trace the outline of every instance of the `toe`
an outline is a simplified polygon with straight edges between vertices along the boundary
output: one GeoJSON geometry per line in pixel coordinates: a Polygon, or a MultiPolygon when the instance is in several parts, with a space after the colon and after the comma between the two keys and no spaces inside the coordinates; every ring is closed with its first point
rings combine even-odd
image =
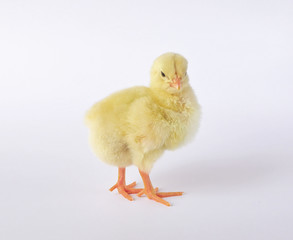
{"type": "Polygon", "coordinates": [[[163,199],[156,195],[153,195],[152,194],[151,199],[162,204],[166,205],[167,206],[171,206],[171,204],[163,199]]]}
{"type": "Polygon", "coordinates": [[[129,194],[136,194],[142,192],[140,191],[144,189],[136,188],[138,189],[134,188],[131,188],[125,187],[125,191],[129,194]]]}
{"type": "Polygon", "coordinates": [[[136,186],[136,182],[135,181],[130,184],[125,186],[128,188],[134,188],[132,187],[136,186]]]}
{"type": "Polygon", "coordinates": [[[143,189],[136,195],[139,197],[141,197],[145,192],[145,190],[143,189]]]}
{"type": "Polygon", "coordinates": [[[182,192],[160,192],[156,194],[157,196],[162,197],[169,197],[176,196],[180,196],[184,193],[182,192]]]}
{"type": "Polygon", "coordinates": [[[118,191],[122,196],[130,201],[133,201],[133,198],[122,188],[118,188],[118,191]]]}
{"type": "Polygon", "coordinates": [[[109,190],[110,191],[112,191],[117,188],[118,184],[116,182],[116,184],[112,186],[109,190]]]}

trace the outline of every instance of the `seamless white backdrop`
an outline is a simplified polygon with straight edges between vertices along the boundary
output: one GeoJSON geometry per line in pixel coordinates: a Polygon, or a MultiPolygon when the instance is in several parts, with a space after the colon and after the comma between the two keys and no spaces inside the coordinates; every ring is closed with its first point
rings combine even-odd
{"type": "MultiPolygon", "coordinates": [[[[293,6],[292,1],[228,1],[83,1],[15,1],[1,0],[0,5],[0,105],[1,109],[0,142],[0,238],[4,240],[29,239],[55,240],[104,239],[239,239],[277,239],[288,240],[293,238],[292,150],[293,134],[292,126],[293,116],[292,104],[293,78],[293,6]],[[95,102],[115,91],[136,85],[148,85],[150,67],[154,58],[168,50],[183,54],[189,61],[189,77],[202,107],[203,115],[200,130],[195,141],[177,151],[166,153],[155,165],[151,175],[153,183],[163,191],[182,191],[186,193],[181,197],[168,199],[173,206],[169,208],[143,198],[135,197],[135,201],[131,202],[125,200],[115,192],[111,193],[107,190],[116,180],[117,170],[100,162],[91,152],[87,142],[87,130],[83,124],[84,112],[95,102]]],[[[128,182],[136,180],[141,188],[142,182],[135,168],[131,166],[127,171],[128,182]]]]}

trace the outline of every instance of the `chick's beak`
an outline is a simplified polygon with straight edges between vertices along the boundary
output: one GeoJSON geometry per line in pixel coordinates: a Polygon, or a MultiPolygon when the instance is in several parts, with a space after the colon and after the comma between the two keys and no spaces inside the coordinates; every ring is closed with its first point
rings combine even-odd
{"type": "Polygon", "coordinates": [[[177,88],[175,89],[180,90],[181,84],[181,78],[176,75],[174,79],[173,79],[171,84],[169,85],[172,87],[177,88]]]}

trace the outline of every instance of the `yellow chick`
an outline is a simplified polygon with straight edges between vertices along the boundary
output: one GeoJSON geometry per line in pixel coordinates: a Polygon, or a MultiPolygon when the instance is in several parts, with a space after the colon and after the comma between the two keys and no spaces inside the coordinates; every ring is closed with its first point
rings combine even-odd
{"type": "Polygon", "coordinates": [[[187,73],[187,61],[183,56],[173,53],[165,53],[155,60],[151,69],[151,76],[150,87],[144,87],[142,86],[126,89],[111,95],[97,103],[87,112],[85,120],[90,132],[90,143],[93,150],[97,157],[106,163],[114,165],[118,167],[118,182],[109,190],[112,191],[117,187],[119,193],[129,200],[134,200],[129,194],[136,194],[140,197],[145,193],[147,197],[165,205],[170,206],[169,202],[165,201],[162,197],[177,196],[182,195],[182,192],[159,192],[153,188],[149,175],[155,161],[162,155],[165,150],[173,150],[182,145],[195,134],[199,124],[200,112],[200,108],[193,91],[189,84],[189,79],[187,73]],[[129,185],[125,184],[125,167],[133,164],[138,167],[141,176],[144,184],[144,189],[139,189],[134,188],[135,182],[129,185]]]}

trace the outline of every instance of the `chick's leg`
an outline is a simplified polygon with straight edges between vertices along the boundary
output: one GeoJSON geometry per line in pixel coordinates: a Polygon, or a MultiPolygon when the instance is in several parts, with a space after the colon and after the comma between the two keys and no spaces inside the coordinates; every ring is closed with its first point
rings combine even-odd
{"type": "Polygon", "coordinates": [[[141,196],[144,194],[150,199],[154,200],[167,206],[170,206],[170,203],[162,199],[162,197],[168,197],[175,196],[179,196],[183,194],[183,192],[163,192],[159,193],[157,187],[155,190],[153,187],[151,181],[149,177],[149,174],[139,170],[141,176],[144,183],[144,187],[146,187],[136,195],[141,196]]]}
{"type": "Polygon", "coordinates": [[[134,194],[138,193],[143,189],[137,189],[133,188],[136,184],[136,182],[134,182],[128,185],[126,185],[125,180],[125,168],[118,168],[118,182],[108,190],[112,191],[117,188],[118,192],[127,199],[131,201],[134,199],[128,194],[134,194]]]}

